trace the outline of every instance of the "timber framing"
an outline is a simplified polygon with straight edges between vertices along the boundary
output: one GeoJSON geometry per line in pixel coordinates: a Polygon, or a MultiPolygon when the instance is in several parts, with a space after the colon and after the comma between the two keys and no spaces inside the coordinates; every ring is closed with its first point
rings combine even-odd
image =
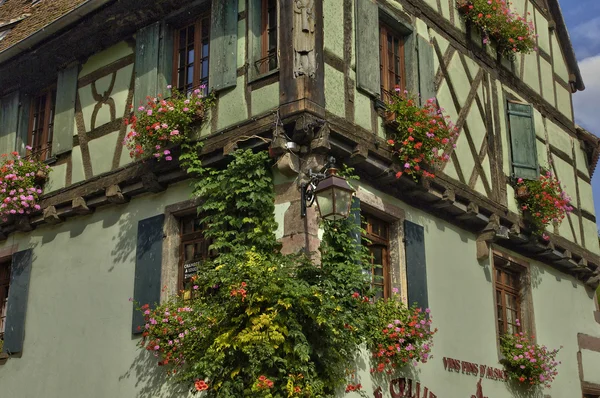
{"type": "MultiPolygon", "coordinates": [[[[301,112],[282,120],[285,130],[309,120],[315,127],[326,126],[329,133],[316,139],[328,141],[320,144],[330,148],[330,153],[354,167],[359,175],[375,187],[388,193],[411,205],[449,222],[476,235],[486,231],[485,242],[510,249],[527,257],[539,260],[586,283],[589,287],[595,289],[600,281],[600,256],[553,233],[548,241],[532,236],[518,214],[509,211],[507,207],[474,191],[465,184],[439,173],[434,180],[427,180],[417,183],[407,177],[396,179],[395,174],[398,168],[382,138],[373,137],[372,133],[355,125],[340,117],[327,113],[325,119],[307,112],[301,112]]],[[[44,196],[41,200],[42,211],[28,217],[20,217],[0,225],[1,236],[5,238],[14,231],[26,231],[44,224],[54,224],[67,221],[69,217],[90,213],[102,206],[125,203],[144,193],[156,193],[164,190],[170,185],[190,178],[180,167],[177,161],[165,162],[147,160],[137,162],[105,174],[97,176],[44,196]]],[[[270,113],[206,137],[201,155],[204,166],[217,166],[227,161],[228,148],[249,148],[255,150],[265,150],[273,145],[275,115],[270,113]]],[[[174,159],[178,159],[178,148],[173,151],[174,159]]]]}

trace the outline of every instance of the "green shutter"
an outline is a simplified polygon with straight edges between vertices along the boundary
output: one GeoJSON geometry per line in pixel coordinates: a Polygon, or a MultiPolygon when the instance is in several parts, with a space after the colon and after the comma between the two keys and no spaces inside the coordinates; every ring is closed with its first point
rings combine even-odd
{"type": "Polygon", "coordinates": [[[372,0],[355,0],[355,7],[356,31],[356,71],[357,87],[374,97],[380,97],[380,71],[379,36],[379,10],[377,4],[372,0]]]}
{"type": "Polygon", "coordinates": [[[74,65],[59,72],[57,85],[53,135],[52,148],[52,156],[71,151],[73,143],[75,112],[75,104],[77,96],[77,84],[79,69],[79,65],[74,65]]]}
{"type": "Polygon", "coordinates": [[[512,170],[514,178],[535,179],[539,177],[538,161],[537,157],[536,140],[533,117],[533,109],[531,105],[525,104],[515,103],[508,101],[508,114],[510,135],[512,162],[512,170]]]}
{"type": "Polygon", "coordinates": [[[21,92],[20,100],[19,117],[17,133],[16,147],[16,151],[18,151],[21,156],[26,156],[26,148],[28,138],[29,122],[30,113],[31,97],[22,93],[21,92]]]}
{"type": "Polygon", "coordinates": [[[146,103],[146,97],[155,97],[158,93],[158,75],[160,36],[160,22],[157,22],[140,29],[136,34],[135,80],[134,109],[146,103]]]}
{"type": "Polygon", "coordinates": [[[425,39],[421,36],[417,35],[418,58],[419,72],[419,91],[421,100],[421,104],[424,104],[428,99],[436,97],[435,82],[434,53],[433,46],[425,39]]]}
{"type": "Polygon", "coordinates": [[[6,96],[5,96],[0,99],[0,153],[4,154],[14,151],[16,147],[16,135],[18,123],[19,96],[19,92],[14,92],[6,96]]]}
{"type": "MultiPolygon", "coordinates": [[[[166,97],[170,97],[170,90],[166,87],[172,83],[173,65],[173,48],[174,32],[171,26],[164,22],[162,22],[160,28],[159,58],[158,81],[158,93],[162,93],[166,97]]],[[[137,103],[136,106],[140,106],[137,103]]]]}
{"type": "Polygon", "coordinates": [[[235,86],[237,78],[237,48],[238,16],[238,0],[223,0],[212,3],[211,18],[209,72],[209,88],[216,91],[235,86]]]}
{"type": "Polygon", "coordinates": [[[12,257],[11,272],[6,314],[6,321],[3,347],[2,351],[11,354],[22,352],[25,333],[25,327],[28,297],[32,263],[32,249],[26,250],[14,253],[12,257]]]}

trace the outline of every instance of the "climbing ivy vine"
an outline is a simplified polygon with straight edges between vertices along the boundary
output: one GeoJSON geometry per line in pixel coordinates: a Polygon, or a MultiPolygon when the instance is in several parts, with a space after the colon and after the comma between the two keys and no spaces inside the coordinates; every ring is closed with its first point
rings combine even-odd
{"type": "MultiPolygon", "coordinates": [[[[141,307],[147,319],[141,346],[154,354],[169,376],[180,382],[189,383],[193,391],[204,391],[207,397],[329,397],[339,392],[360,390],[361,385],[352,383],[356,360],[363,342],[377,356],[380,333],[376,339],[371,329],[380,327],[383,304],[373,305],[369,274],[364,272],[368,264],[368,254],[356,238],[360,233],[360,224],[351,219],[323,224],[324,233],[320,250],[321,263],[317,267],[306,254],[282,255],[274,233],[277,226],[274,216],[274,187],[267,153],[238,150],[225,169],[203,169],[197,156],[187,151],[182,162],[193,175],[201,176],[193,184],[194,195],[202,199],[198,210],[214,256],[202,264],[193,280],[193,298],[173,297],[152,311],[147,304],[141,307]]],[[[386,314],[398,329],[412,320],[403,318],[396,301],[391,300],[386,314]]],[[[418,338],[411,340],[417,346],[418,338]]]]}

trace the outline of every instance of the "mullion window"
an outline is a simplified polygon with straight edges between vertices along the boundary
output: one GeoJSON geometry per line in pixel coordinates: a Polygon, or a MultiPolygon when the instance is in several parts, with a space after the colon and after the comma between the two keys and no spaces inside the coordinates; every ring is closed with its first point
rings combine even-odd
{"type": "Polygon", "coordinates": [[[516,320],[521,319],[520,296],[520,273],[509,268],[517,266],[510,262],[496,256],[494,257],[495,275],[495,283],[497,312],[498,328],[501,335],[508,333],[513,334],[522,331],[522,327],[517,324],[516,320]]]}
{"type": "Polygon", "coordinates": [[[399,88],[403,91],[405,89],[404,72],[405,68],[404,61],[404,42],[403,37],[395,32],[387,25],[381,23],[380,30],[380,65],[381,93],[382,97],[386,102],[390,100],[390,94],[394,93],[395,88],[399,88]]]}
{"type": "Polygon", "coordinates": [[[53,88],[45,91],[33,98],[30,114],[28,144],[31,148],[31,154],[41,160],[47,159],[51,150],[53,137],[54,118],[56,90],[53,88]]]}
{"type": "Polygon", "coordinates": [[[191,277],[197,269],[197,263],[201,262],[209,258],[210,254],[208,249],[210,242],[204,235],[204,228],[197,216],[194,213],[193,215],[185,216],[180,219],[180,255],[179,268],[178,289],[184,292],[184,297],[189,298],[193,296],[193,281],[191,277]],[[189,275],[186,278],[186,269],[189,275]]]}
{"type": "Polygon", "coordinates": [[[260,74],[266,73],[273,70],[277,69],[277,36],[278,32],[277,21],[277,0],[261,0],[261,9],[260,34],[261,38],[260,43],[260,57],[255,63],[256,66],[260,74]]]}
{"type": "Polygon", "coordinates": [[[202,87],[203,94],[207,95],[208,89],[208,74],[210,35],[210,18],[208,13],[199,17],[196,21],[176,30],[175,37],[174,61],[175,65],[173,69],[173,83],[177,88],[181,92],[189,93],[196,88],[202,87]]]}
{"type": "Polygon", "coordinates": [[[387,223],[377,218],[370,215],[365,215],[364,219],[365,223],[363,226],[365,231],[365,237],[368,242],[367,245],[370,255],[370,260],[371,266],[370,273],[372,280],[371,285],[377,291],[375,298],[388,298],[390,295],[390,281],[389,258],[389,227],[387,223]]]}

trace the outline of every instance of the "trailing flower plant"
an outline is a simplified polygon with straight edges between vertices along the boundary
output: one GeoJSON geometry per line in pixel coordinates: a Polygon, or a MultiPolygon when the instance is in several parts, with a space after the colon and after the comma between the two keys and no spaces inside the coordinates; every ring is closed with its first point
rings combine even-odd
{"type": "Polygon", "coordinates": [[[419,101],[415,96],[396,88],[386,106],[389,114],[394,115],[394,124],[395,129],[387,141],[401,165],[402,170],[396,173],[398,179],[404,174],[410,175],[416,181],[418,177],[435,178],[435,173],[425,170],[426,166],[432,171],[439,168],[449,160],[448,149],[454,146],[458,135],[457,129],[449,119],[449,117],[442,114],[443,109],[439,108],[434,98],[428,99],[423,106],[419,106],[419,101]]]}
{"type": "Polygon", "coordinates": [[[504,0],[457,0],[457,6],[467,20],[480,29],[483,34],[483,43],[487,44],[491,38],[496,42],[498,51],[504,54],[513,54],[518,52],[526,54],[537,50],[535,29],[532,21],[520,15],[510,8],[511,3],[504,0]]]}
{"type": "Polygon", "coordinates": [[[351,237],[361,228],[349,220],[325,222],[321,248],[321,267],[315,267],[306,255],[281,255],[275,235],[273,182],[267,154],[239,150],[225,170],[205,169],[193,189],[203,199],[198,211],[206,228],[205,233],[217,255],[201,264],[193,282],[191,299],[185,300],[183,294],[173,297],[154,309],[145,303],[141,308],[146,318],[140,345],[153,354],[169,376],[210,397],[313,397],[330,396],[343,391],[360,391],[362,387],[353,377],[356,359],[362,343],[375,348],[382,337],[369,331],[381,327],[380,315],[385,314],[392,324],[398,319],[407,332],[406,343],[396,341],[404,352],[408,344],[419,345],[415,359],[423,360],[427,350],[411,332],[428,328],[430,321],[415,310],[409,311],[398,302],[373,304],[370,278],[362,270],[368,266],[368,252],[351,237]]]}
{"type": "Polygon", "coordinates": [[[140,105],[137,109],[138,113],[125,120],[125,123],[131,125],[131,131],[127,134],[123,143],[129,149],[131,158],[139,159],[151,156],[158,159],[172,160],[172,155],[169,148],[175,145],[189,142],[193,131],[192,124],[196,121],[204,119],[207,110],[213,103],[213,95],[203,96],[203,86],[191,92],[186,96],[173,88],[171,98],[163,98],[160,93],[156,98],[148,97],[146,105],[140,105]]]}
{"type": "Polygon", "coordinates": [[[409,308],[402,302],[395,288],[392,297],[387,300],[379,300],[375,302],[373,314],[375,315],[374,324],[372,328],[368,347],[372,354],[372,373],[391,373],[396,369],[411,364],[415,365],[419,362],[426,363],[431,357],[431,349],[433,345],[433,336],[438,329],[431,329],[432,319],[428,308],[424,310],[415,306],[409,308]]]}
{"type": "Polygon", "coordinates": [[[42,193],[42,186],[43,182],[47,177],[51,170],[49,166],[42,162],[33,158],[21,158],[17,152],[13,152],[10,154],[2,154],[0,166],[0,216],[3,221],[7,221],[9,216],[23,214],[30,214],[41,209],[38,203],[39,197],[42,193]]]}
{"type": "MultiPolygon", "coordinates": [[[[561,362],[555,360],[560,349],[549,350],[546,346],[537,344],[526,333],[521,332],[514,334],[507,334],[502,337],[500,346],[502,354],[505,357],[502,361],[509,378],[521,384],[529,386],[543,386],[549,388],[554,380],[558,373],[556,369],[561,362]]],[[[520,325],[517,319],[517,325],[520,325]]]]}
{"type": "Polygon", "coordinates": [[[551,223],[559,223],[574,209],[570,205],[571,198],[567,194],[562,188],[560,182],[552,172],[545,170],[537,180],[526,180],[519,178],[516,185],[517,197],[523,212],[527,212],[531,221],[531,226],[536,234],[542,233],[545,227],[551,223]]]}

